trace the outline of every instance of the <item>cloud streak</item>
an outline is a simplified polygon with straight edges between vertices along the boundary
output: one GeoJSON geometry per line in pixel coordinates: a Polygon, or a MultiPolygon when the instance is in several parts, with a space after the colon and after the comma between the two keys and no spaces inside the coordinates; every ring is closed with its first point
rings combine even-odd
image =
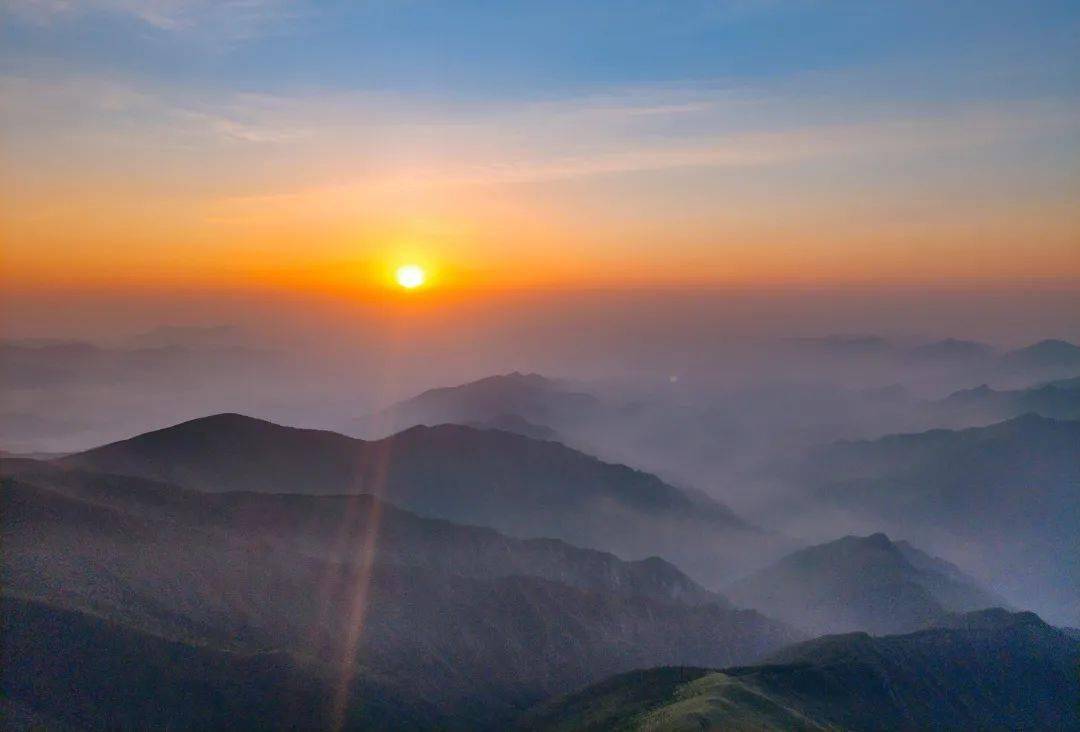
{"type": "Polygon", "coordinates": [[[154,31],[172,34],[195,35],[211,40],[234,42],[248,40],[280,27],[300,14],[299,5],[286,0],[10,0],[4,9],[20,18],[39,25],[54,25],[80,22],[88,16],[99,15],[130,19],[154,31]]]}

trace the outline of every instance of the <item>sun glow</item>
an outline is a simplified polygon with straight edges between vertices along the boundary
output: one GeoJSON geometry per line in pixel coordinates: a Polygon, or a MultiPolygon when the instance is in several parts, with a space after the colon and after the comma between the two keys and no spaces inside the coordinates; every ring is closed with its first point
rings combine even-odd
{"type": "Polygon", "coordinates": [[[418,265],[411,264],[401,266],[396,270],[395,279],[400,286],[407,289],[414,289],[424,284],[426,277],[424,270],[418,265]]]}

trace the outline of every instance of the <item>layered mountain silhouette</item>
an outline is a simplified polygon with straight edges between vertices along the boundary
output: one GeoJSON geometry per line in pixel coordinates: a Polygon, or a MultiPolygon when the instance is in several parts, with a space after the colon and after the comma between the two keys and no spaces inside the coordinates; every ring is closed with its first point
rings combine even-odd
{"type": "Polygon", "coordinates": [[[814,451],[791,479],[805,491],[803,507],[831,505],[849,515],[913,538],[930,547],[951,546],[982,563],[980,577],[993,579],[992,586],[1008,597],[1018,597],[1034,603],[1055,622],[1075,625],[1080,601],[1080,467],[1080,423],[1027,415],[986,427],[955,431],[941,430],[891,436],[876,440],[837,443],[814,451]]]}
{"type": "Polygon", "coordinates": [[[1075,371],[1080,368],[1080,347],[1064,340],[1047,339],[1023,348],[1011,351],[1002,355],[1000,359],[1002,367],[1013,370],[1053,370],[1062,369],[1075,371]]]}
{"type": "Polygon", "coordinates": [[[497,725],[541,699],[618,671],[665,663],[722,664],[759,657],[798,635],[752,611],[736,610],[658,558],[633,563],[552,540],[519,541],[486,529],[419,517],[367,496],[206,494],[150,480],[17,460],[3,463],[2,512],[4,555],[0,570],[5,601],[3,695],[22,712],[76,726],[102,726],[106,720],[128,720],[132,726],[158,726],[165,720],[199,726],[265,706],[251,720],[305,720],[305,726],[356,712],[365,726],[456,724],[497,725]],[[153,704],[131,701],[160,680],[162,691],[153,704]],[[46,680],[29,685],[36,672],[46,680]]]}
{"type": "Polygon", "coordinates": [[[1080,379],[1070,379],[1051,382],[1043,385],[1023,389],[1007,390],[996,390],[985,384],[953,393],[933,405],[933,415],[939,424],[984,425],[1009,419],[1031,413],[1056,419],[1071,420],[1080,419],[1080,379]]]}
{"type": "Polygon", "coordinates": [[[559,433],[553,429],[544,425],[535,424],[516,414],[502,413],[485,420],[469,422],[465,425],[481,429],[492,429],[515,433],[535,439],[556,441],[560,439],[559,433]]]}
{"type": "Polygon", "coordinates": [[[877,637],[862,633],[824,637],[781,650],[764,665],[714,671],[700,668],[663,668],[620,675],[538,708],[520,721],[522,730],[679,730],[688,729],[767,730],[1027,729],[1052,730],[1080,729],[1080,679],[1075,671],[1080,660],[1080,643],[1043,622],[1035,614],[988,610],[959,616],[938,627],[909,634],[877,637]]]}
{"type": "Polygon", "coordinates": [[[663,555],[700,580],[719,582],[750,552],[760,553],[775,540],[750,526],[721,504],[700,494],[683,491],[647,473],[602,461],[555,442],[537,440],[498,430],[481,430],[457,424],[413,428],[384,439],[369,442],[330,432],[289,428],[234,414],[199,419],[63,458],[58,464],[163,481],[202,491],[325,494],[369,493],[423,515],[491,527],[516,536],[560,538],[574,544],[611,551],[628,559],[663,555]]]}
{"type": "MultiPolygon", "coordinates": [[[[364,494],[349,496],[312,496],[244,492],[221,494],[208,494],[141,478],[58,467],[47,462],[8,459],[0,462],[5,475],[12,480],[6,502],[24,498],[32,508],[39,502],[23,493],[34,490],[39,501],[84,502],[86,511],[104,516],[116,514],[189,527],[242,540],[252,546],[284,548],[302,555],[338,562],[361,562],[370,536],[377,535],[377,553],[380,563],[414,566],[482,578],[520,575],[542,577],[580,588],[689,604],[728,603],[719,595],[707,591],[672,565],[657,557],[628,562],[606,552],[579,548],[557,539],[515,539],[485,527],[459,525],[444,520],[423,518],[364,494]]],[[[72,517],[77,517],[79,508],[72,506],[72,517]]]]}
{"type": "Polygon", "coordinates": [[[484,378],[461,385],[431,389],[416,396],[392,405],[381,412],[349,426],[347,431],[365,434],[394,432],[417,425],[436,425],[446,423],[468,424],[475,423],[486,424],[502,420],[522,420],[538,427],[557,428],[559,424],[595,420],[606,408],[596,396],[576,390],[571,384],[532,373],[513,372],[484,378]]]}
{"type": "Polygon", "coordinates": [[[952,564],[922,552],[906,542],[893,542],[883,533],[863,537],[850,536],[828,543],[803,549],[725,588],[725,593],[737,604],[754,608],[815,634],[839,633],[860,630],[878,634],[906,632],[922,628],[953,612],[974,610],[1005,604],[1002,599],[981,588],[952,564]]]}

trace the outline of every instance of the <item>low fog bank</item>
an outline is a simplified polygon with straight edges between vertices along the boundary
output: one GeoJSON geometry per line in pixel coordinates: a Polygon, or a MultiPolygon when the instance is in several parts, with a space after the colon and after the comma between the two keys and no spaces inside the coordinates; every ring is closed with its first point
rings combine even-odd
{"type": "Polygon", "coordinates": [[[882,531],[956,562],[996,593],[1057,621],[1078,624],[1080,574],[1076,527],[1077,444],[1070,431],[1080,418],[1080,296],[1075,293],[1010,293],[984,297],[934,293],[876,296],[866,293],[607,293],[504,295],[490,298],[392,300],[381,304],[245,302],[214,306],[196,302],[171,313],[129,307],[125,318],[101,311],[84,326],[29,317],[9,328],[0,350],[0,450],[23,454],[72,452],[212,413],[237,412],[283,424],[329,429],[365,438],[382,437],[418,424],[453,422],[558,441],[599,458],[648,471],[689,492],[710,496],[787,547],[882,531]]]}
{"type": "MultiPolygon", "coordinates": [[[[293,424],[334,429],[428,389],[520,370],[573,381],[579,388],[621,404],[648,404],[645,432],[668,435],[668,441],[703,441],[741,461],[755,453],[825,440],[920,428],[928,422],[906,404],[943,398],[953,391],[986,383],[1001,390],[1074,375],[1068,368],[1005,368],[998,355],[1046,337],[1080,341],[1080,294],[1070,290],[949,291],[765,289],[750,291],[648,291],[437,293],[370,300],[223,293],[48,297],[14,293],[5,296],[4,345],[0,355],[0,444],[13,451],[69,451],[208,413],[236,411],[293,424]],[[919,350],[950,336],[977,343],[946,344],[919,350]]],[[[724,477],[703,475],[715,467],[682,457],[668,465],[651,459],[647,466],[710,489],[724,477]]],[[[598,438],[615,457],[628,457],[649,447],[620,438],[598,438]]]]}

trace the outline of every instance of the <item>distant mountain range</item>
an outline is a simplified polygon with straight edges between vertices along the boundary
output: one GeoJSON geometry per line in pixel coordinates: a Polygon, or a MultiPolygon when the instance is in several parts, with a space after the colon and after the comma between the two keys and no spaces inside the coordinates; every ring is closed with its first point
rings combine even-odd
{"type": "Polygon", "coordinates": [[[1031,413],[1046,417],[1067,420],[1080,419],[1080,377],[1060,380],[1029,388],[1012,390],[996,390],[984,384],[974,388],[957,391],[945,398],[932,404],[931,417],[940,425],[983,425],[1005,420],[1031,413]]]}
{"type": "Polygon", "coordinates": [[[1075,625],[1080,618],[1080,434],[1080,423],[1027,415],[989,426],[956,431],[938,430],[886,437],[878,440],[841,442],[815,450],[794,468],[788,478],[801,498],[788,497],[788,512],[794,515],[831,506],[842,514],[917,539],[922,547],[949,547],[953,556],[965,555],[1002,594],[1035,603],[1056,622],[1075,625]]]}
{"type": "Polygon", "coordinates": [[[893,542],[884,534],[879,533],[866,537],[849,536],[829,543],[803,549],[725,588],[726,595],[739,605],[754,608],[815,635],[861,630],[877,634],[908,632],[925,627],[951,612],[976,610],[1005,604],[1002,599],[983,589],[952,564],[922,552],[906,542],[893,542]]]}
{"type": "Polygon", "coordinates": [[[575,389],[570,383],[534,374],[513,373],[490,376],[463,385],[435,388],[395,404],[378,413],[346,427],[347,432],[365,435],[391,433],[419,425],[492,423],[498,421],[508,421],[550,428],[569,421],[594,421],[606,408],[596,396],[575,389]]]}
{"type": "Polygon", "coordinates": [[[584,589],[690,604],[728,604],[723,597],[703,589],[675,567],[657,557],[627,563],[606,552],[579,548],[557,539],[513,539],[486,527],[458,525],[444,520],[423,518],[364,494],[349,496],[312,496],[244,492],[221,494],[202,493],[147,479],[68,468],[31,460],[0,460],[5,476],[18,482],[11,496],[31,486],[44,486],[67,499],[85,502],[95,511],[105,508],[141,519],[183,524],[204,532],[222,532],[255,546],[284,548],[302,555],[337,562],[360,562],[369,536],[377,533],[379,563],[414,566],[481,579],[519,575],[540,577],[584,589]]]}
{"type": "Polygon", "coordinates": [[[2,695],[16,711],[78,727],[107,725],[126,718],[135,728],[180,722],[214,725],[236,713],[258,719],[333,719],[335,700],[380,726],[447,723],[496,726],[530,704],[617,671],[663,663],[722,664],[759,657],[799,635],[753,611],[736,610],[658,558],[633,563],[552,540],[518,540],[487,529],[423,518],[365,496],[208,494],[132,477],[16,460],[4,462],[0,512],[5,544],[0,578],[5,596],[2,695]],[[157,691],[153,705],[140,700],[152,680],[157,691]]]}
{"type": "Polygon", "coordinates": [[[491,376],[460,385],[432,389],[345,426],[344,432],[360,436],[383,436],[412,426],[451,423],[497,428],[541,439],[556,440],[603,459],[630,464],[679,482],[710,489],[720,475],[739,480],[759,469],[778,450],[797,451],[815,442],[941,427],[956,428],[985,425],[1031,412],[1050,417],[1070,419],[1080,414],[1076,401],[1080,391],[1068,390],[1069,379],[1080,375],[1080,348],[1064,341],[1047,340],[1003,354],[988,344],[951,338],[912,347],[895,344],[879,336],[832,336],[794,340],[781,359],[806,366],[791,382],[763,383],[744,389],[722,389],[714,393],[675,392],[637,395],[608,390],[592,392],[584,385],[534,374],[513,373],[491,376]],[[955,398],[917,398],[915,393],[932,394],[956,390],[955,398]],[[982,395],[964,393],[980,381],[990,385],[982,395]]]}
{"type": "Polygon", "coordinates": [[[897,358],[911,366],[923,365],[977,367],[989,368],[1005,374],[1028,373],[1080,369],[1080,346],[1058,339],[1046,339],[1027,346],[1003,352],[988,344],[967,340],[948,338],[912,347],[905,347],[880,336],[873,335],[833,336],[797,339],[795,343],[803,350],[836,358],[897,358]]]}
{"type": "Polygon", "coordinates": [[[239,415],[217,415],[171,427],[60,459],[57,464],[162,481],[202,491],[244,491],[270,493],[339,494],[369,493],[426,516],[488,526],[518,537],[555,537],[577,545],[607,550],[629,559],[663,555],[699,579],[715,584],[725,578],[748,555],[777,550],[783,542],[748,525],[725,506],[701,494],[683,491],[645,472],[602,461],[555,442],[536,440],[508,432],[451,425],[412,428],[384,439],[369,442],[330,432],[289,428],[239,415]]]}
{"type": "Polygon", "coordinates": [[[1080,346],[1063,340],[1047,339],[1026,347],[1007,352],[1000,357],[1000,364],[1004,369],[1011,370],[1066,369],[1075,371],[1080,369],[1080,346]]]}
{"type": "Polygon", "coordinates": [[[1000,353],[990,346],[976,342],[947,339],[906,351],[905,360],[911,366],[938,367],[969,384],[984,381],[1001,388],[1026,388],[1041,381],[1074,377],[1080,374],[1080,346],[1063,340],[1048,339],[1017,349],[1000,353]]]}
{"type": "Polygon", "coordinates": [[[620,675],[535,709],[520,721],[518,728],[532,730],[677,730],[706,729],[775,731],[805,730],[998,729],[1080,730],[1080,676],[1080,643],[1048,625],[1033,614],[990,610],[958,616],[940,626],[905,635],[875,637],[862,633],[824,637],[779,651],[764,665],[716,670],[696,668],[661,668],[620,675]]]}

